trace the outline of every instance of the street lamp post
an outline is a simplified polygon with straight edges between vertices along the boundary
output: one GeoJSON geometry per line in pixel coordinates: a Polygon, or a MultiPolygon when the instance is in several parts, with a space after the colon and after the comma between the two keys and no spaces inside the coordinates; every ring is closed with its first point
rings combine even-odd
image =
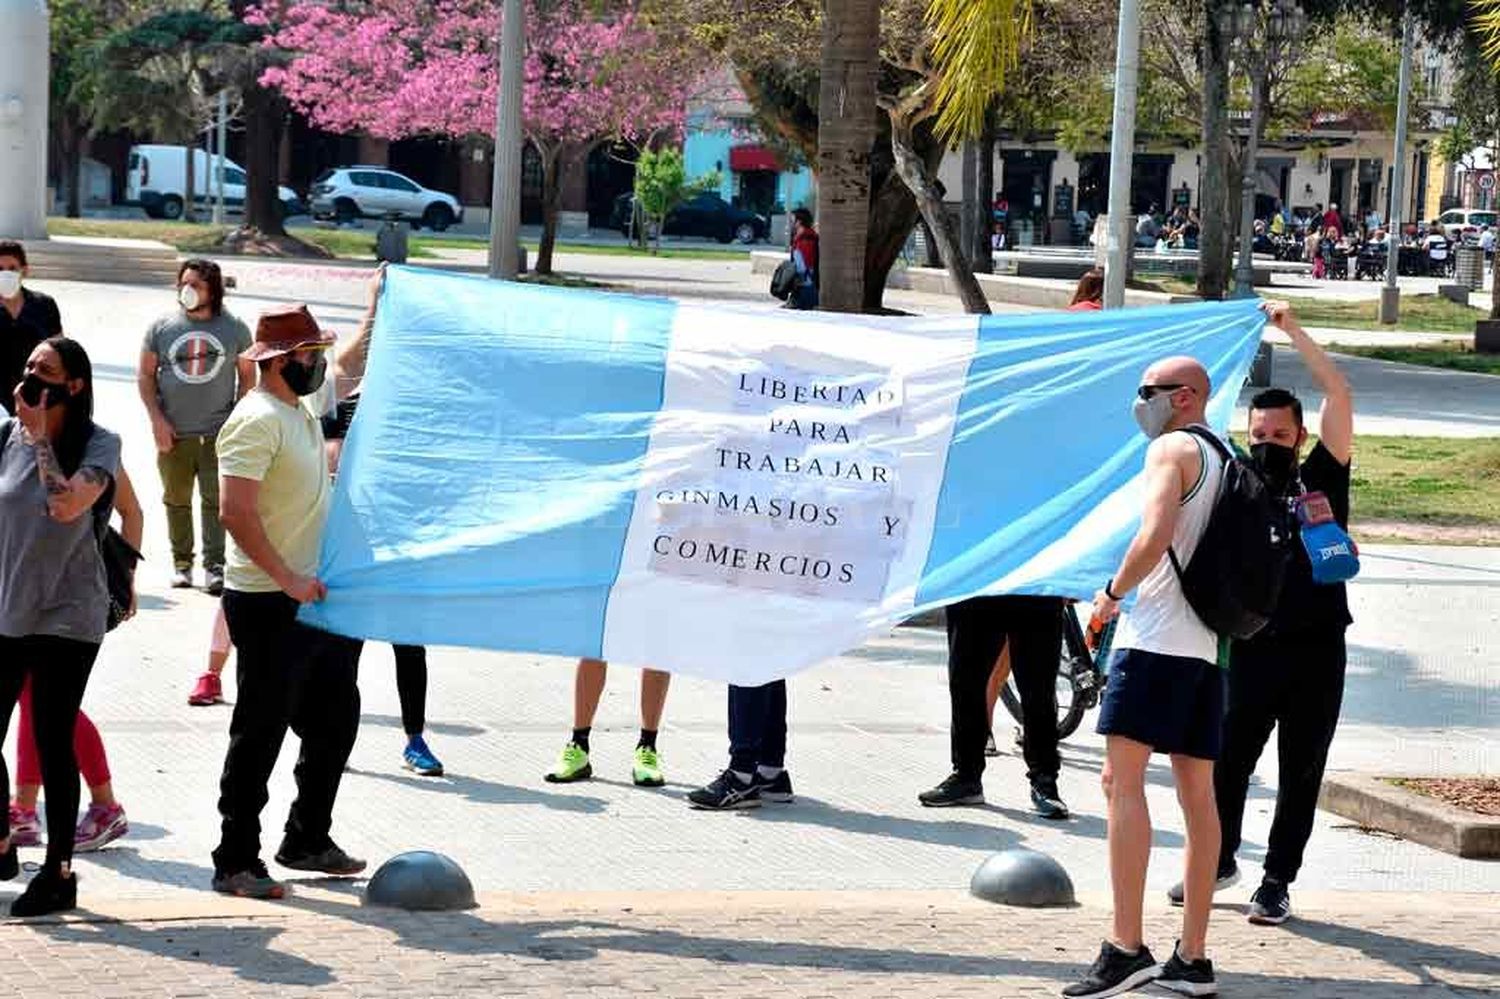
{"type": "Polygon", "coordinates": [[[1234,297],[1253,297],[1253,252],[1259,134],[1262,128],[1263,94],[1269,69],[1283,44],[1301,36],[1307,19],[1297,0],[1271,0],[1267,3],[1256,1],[1225,9],[1221,14],[1220,30],[1238,53],[1250,83],[1251,117],[1243,154],[1240,251],[1235,273],[1234,297]]]}
{"type": "Polygon", "coordinates": [[[1399,318],[1400,289],[1398,285],[1399,257],[1405,205],[1406,179],[1406,150],[1414,41],[1414,18],[1409,8],[1404,16],[1402,57],[1398,78],[1398,102],[1393,169],[1387,239],[1387,266],[1386,283],[1381,293],[1378,318],[1382,324],[1395,324],[1399,318]]]}
{"type": "Polygon", "coordinates": [[[1121,308],[1124,304],[1127,272],[1133,247],[1134,225],[1130,199],[1135,127],[1139,59],[1140,13],[1139,0],[1121,0],[1119,16],[1110,159],[1107,248],[1103,302],[1105,309],[1121,308]]]}
{"type": "Polygon", "coordinates": [[[519,223],[523,141],[522,120],[522,77],[524,70],[524,14],[521,0],[506,0],[503,4],[497,102],[497,122],[493,166],[488,273],[491,278],[514,280],[520,270],[519,223]]]}

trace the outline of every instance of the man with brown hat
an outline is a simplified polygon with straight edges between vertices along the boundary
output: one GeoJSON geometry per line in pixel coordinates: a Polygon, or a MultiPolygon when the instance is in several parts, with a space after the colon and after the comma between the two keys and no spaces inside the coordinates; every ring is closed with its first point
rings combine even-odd
{"type": "Polygon", "coordinates": [[[363,871],[366,862],[348,856],[329,836],[332,811],[341,776],[357,734],[361,704],[356,683],[359,643],[297,622],[299,605],[324,598],[326,587],[314,574],[332,490],[320,420],[302,401],[322,386],[333,335],[320,330],[305,305],[267,311],[259,320],[252,346],[240,356],[259,366],[259,385],[238,402],[218,437],[221,519],[229,535],[223,607],[238,658],[238,692],[220,787],[221,843],[214,853],[214,890],[245,897],[282,898],[284,887],[270,877],[260,857],[260,813],[268,799],[267,784],[289,727],[303,742],[295,774],[298,790],[275,861],[289,869],[347,876],[363,871]]]}

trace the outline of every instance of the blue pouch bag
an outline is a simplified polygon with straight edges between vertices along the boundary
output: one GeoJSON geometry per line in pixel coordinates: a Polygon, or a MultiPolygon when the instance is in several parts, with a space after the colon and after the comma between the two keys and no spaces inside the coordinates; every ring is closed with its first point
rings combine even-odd
{"type": "Polygon", "coordinates": [[[1358,574],[1360,566],[1357,544],[1337,522],[1326,496],[1320,492],[1311,492],[1303,495],[1297,503],[1297,515],[1300,526],[1300,537],[1308,556],[1314,583],[1326,585],[1346,582],[1358,574]]]}

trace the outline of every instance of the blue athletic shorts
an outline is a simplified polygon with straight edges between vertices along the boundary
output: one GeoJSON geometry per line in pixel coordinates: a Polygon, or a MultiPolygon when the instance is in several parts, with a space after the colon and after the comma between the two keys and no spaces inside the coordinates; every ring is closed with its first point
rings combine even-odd
{"type": "Polygon", "coordinates": [[[1226,695],[1225,671],[1216,664],[1195,658],[1172,656],[1132,649],[1116,650],[1111,661],[1097,725],[1099,734],[1124,736],[1152,747],[1155,752],[1216,760],[1221,753],[1226,695]]]}

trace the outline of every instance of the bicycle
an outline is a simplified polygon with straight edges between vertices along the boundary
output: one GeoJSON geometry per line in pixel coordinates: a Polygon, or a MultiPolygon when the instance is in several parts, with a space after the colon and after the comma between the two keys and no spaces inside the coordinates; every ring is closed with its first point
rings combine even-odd
{"type": "MultiPolygon", "coordinates": [[[[1114,622],[1106,626],[1097,651],[1090,653],[1078,612],[1079,604],[1065,604],[1063,608],[1063,643],[1060,650],[1057,684],[1058,688],[1059,738],[1065,739],[1076,731],[1084,715],[1097,706],[1108,678],[1100,666],[1108,657],[1114,631],[1114,622]]],[[[1000,700],[1016,723],[1018,744],[1021,736],[1022,711],[1018,692],[1012,675],[1000,690],[1000,700]]]]}

